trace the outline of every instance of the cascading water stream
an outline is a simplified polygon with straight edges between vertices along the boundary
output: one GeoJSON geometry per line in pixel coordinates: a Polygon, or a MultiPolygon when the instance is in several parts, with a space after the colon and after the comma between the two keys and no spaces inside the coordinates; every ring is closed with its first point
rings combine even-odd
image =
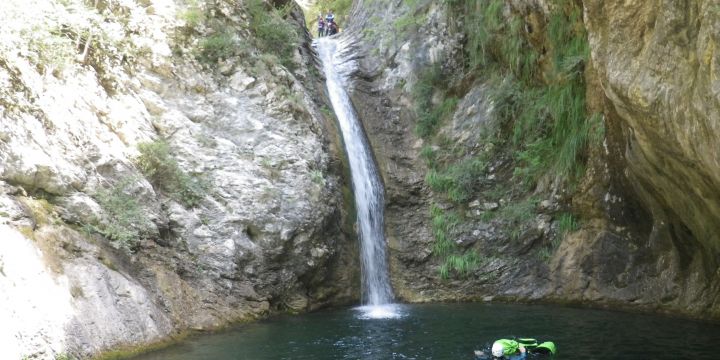
{"type": "Polygon", "coordinates": [[[361,261],[363,307],[360,308],[368,318],[383,318],[399,316],[396,307],[391,304],[393,296],[388,276],[384,232],[384,189],[374,161],[368,141],[358,120],[355,110],[345,89],[347,75],[356,67],[352,61],[344,61],[340,56],[344,48],[342,43],[336,40],[321,38],[315,43],[324,67],[329,96],[340,126],[350,166],[359,229],[361,261]]]}

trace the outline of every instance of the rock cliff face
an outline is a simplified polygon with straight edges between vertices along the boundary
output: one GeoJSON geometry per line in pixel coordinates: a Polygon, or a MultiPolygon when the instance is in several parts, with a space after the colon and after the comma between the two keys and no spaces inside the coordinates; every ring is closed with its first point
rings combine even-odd
{"type": "Polygon", "coordinates": [[[720,135],[720,56],[716,49],[719,44],[720,8],[713,1],[648,2],[584,1],[585,15],[594,62],[605,94],[621,123],[628,181],[652,219],[652,227],[647,246],[654,251],[668,250],[657,263],[657,273],[667,273],[668,286],[659,302],[670,301],[693,312],[712,312],[716,318],[719,313],[720,285],[718,275],[720,238],[717,220],[720,216],[720,152],[717,145],[720,135]]]}
{"type": "MultiPolygon", "coordinates": [[[[264,12],[289,2],[236,1],[102,0],[94,1],[6,0],[0,4],[0,232],[0,343],[7,358],[53,359],[63,353],[83,359],[107,350],[161,340],[186,329],[206,329],[279,311],[302,311],[359,298],[348,284],[359,284],[354,236],[346,236],[338,136],[321,111],[324,105],[307,38],[282,60],[257,49],[249,6],[260,3],[264,12]],[[149,147],[161,164],[140,161],[149,147]]],[[[590,56],[564,63],[582,79],[587,114],[600,114],[601,139],[576,156],[586,170],[574,181],[559,181],[554,173],[540,178],[530,188],[517,178],[524,168],[522,153],[512,146],[513,119],[497,120],[508,107],[497,94],[509,83],[499,68],[467,64],[472,41],[463,16],[451,10],[465,1],[357,0],[343,35],[354,41],[361,66],[351,90],[380,166],[387,193],[386,227],[393,285],[401,301],[504,299],[586,303],[720,318],[720,150],[720,74],[717,50],[720,28],[720,9],[714,1],[514,0],[467,3],[499,6],[485,12],[518,35],[501,43],[533,51],[532,84],[552,82],[554,21],[570,19],[572,31],[584,34],[590,56]],[[447,107],[430,138],[417,132],[419,96],[433,109],[447,107]],[[442,178],[460,174],[465,192],[452,198],[439,188],[457,186],[442,178]],[[429,89],[420,89],[428,69],[437,69],[429,89]],[[444,184],[429,186],[437,166],[444,184]],[[569,16],[569,9],[579,9],[581,16],[569,16]]],[[[295,8],[289,17],[302,20],[295,8]]]]}
{"type": "Polygon", "coordinates": [[[306,41],[293,54],[294,74],[248,44],[253,40],[245,3],[222,1],[192,5],[171,1],[4,1],[0,7],[3,28],[0,35],[0,295],[3,358],[53,359],[63,353],[82,359],[111,349],[157,341],[187,329],[205,329],[278,311],[302,311],[358,298],[358,294],[346,285],[357,279],[355,242],[340,229],[344,215],[338,154],[327,141],[327,126],[320,109],[322,102],[306,41]],[[189,204],[186,194],[158,184],[157,175],[139,170],[139,144],[166,144],[171,156],[163,158],[178,167],[171,175],[203,180],[192,195],[200,198],[189,204]],[[129,248],[117,241],[128,237],[110,231],[112,223],[125,224],[136,233],[129,248]],[[230,51],[204,64],[197,61],[217,50],[230,51]],[[228,37],[216,37],[221,26],[228,37]],[[232,42],[223,48],[220,40],[232,42]]]}
{"type": "Polygon", "coordinates": [[[453,24],[465,20],[452,17],[447,2],[356,1],[350,37],[356,37],[365,69],[357,78],[354,97],[383,171],[388,194],[387,229],[394,287],[401,298],[410,301],[498,297],[517,300],[543,300],[666,311],[716,318],[720,317],[718,263],[718,144],[718,28],[720,14],[713,1],[564,1],[520,0],[501,2],[499,14],[507,24],[518,18],[523,39],[539,54],[538,70],[547,73],[553,51],[549,41],[554,12],[574,6],[580,8],[580,25],[585,27],[591,56],[583,69],[587,112],[602,114],[604,134],[599,146],[590,146],[584,156],[587,170],[577,184],[541,183],[527,197],[516,195],[526,190],[514,190],[493,198],[503,185],[511,188],[519,165],[516,156],[492,148],[502,142],[487,143],[485,133],[499,132],[501,138],[513,136],[494,122],[498,111],[491,71],[469,70],[458,61],[469,46],[467,34],[453,24]],[[490,153],[484,172],[475,179],[475,195],[462,204],[451,204],[426,184],[427,165],[420,154],[439,145],[413,131],[417,124],[414,93],[422,71],[437,66],[446,77],[435,83],[433,106],[441,106],[440,89],[449,86],[458,103],[436,132],[461,157],[490,153]],[[453,240],[464,253],[474,251],[484,258],[469,275],[442,280],[437,270],[443,266],[436,253],[431,203],[447,212],[463,213],[463,220],[454,230],[453,240]],[[572,212],[580,224],[563,237],[562,211],[572,212]],[[509,227],[521,211],[525,225],[509,227]]]}

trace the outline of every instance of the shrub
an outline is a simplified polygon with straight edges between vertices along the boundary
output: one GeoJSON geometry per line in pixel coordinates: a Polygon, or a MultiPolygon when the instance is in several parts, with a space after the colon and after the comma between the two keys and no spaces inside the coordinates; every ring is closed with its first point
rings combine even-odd
{"type": "Polygon", "coordinates": [[[222,59],[226,59],[234,55],[236,44],[233,35],[225,32],[220,32],[209,36],[201,40],[199,50],[197,57],[198,61],[208,64],[214,64],[222,59]]]}
{"type": "Polygon", "coordinates": [[[148,229],[152,226],[142,208],[136,196],[129,192],[130,186],[137,180],[133,178],[125,178],[111,188],[101,190],[94,195],[104,213],[105,217],[94,219],[91,224],[85,224],[84,228],[89,232],[99,234],[110,241],[111,245],[128,253],[134,252],[141,239],[146,236],[148,229]]]}
{"type": "Polygon", "coordinates": [[[271,8],[267,9],[263,0],[249,0],[247,3],[248,11],[250,15],[250,29],[255,34],[257,47],[262,51],[274,54],[280,59],[281,64],[291,70],[295,68],[293,57],[294,53],[298,46],[299,40],[299,36],[296,31],[295,25],[285,19],[291,10],[292,2],[280,9],[271,8]]]}
{"type": "Polygon", "coordinates": [[[31,61],[37,65],[39,71],[44,74],[56,74],[74,62],[77,54],[77,50],[71,39],[62,35],[58,29],[49,29],[35,28],[27,44],[31,61]]]}
{"type": "Polygon", "coordinates": [[[155,141],[157,142],[143,143],[137,145],[141,155],[136,159],[136,164],[141,172],[148,178],[155,188],[164,192],[171,197],[189,207],[197,206],[204,198],[208,190],[209,186],[205,180],[197,176],[191,176],[181,170],[177,162],[171,154],[169,145],[164,141],[155,141]]]}
{"type": "Polygon", "coordinates": [[[205,22],[205,15],[202,10],[198,5],[196,1],[190,1],[187,8],[183,11],[178,14],[178,18],[184,22],[184,26],[187,30],[191,31],[195,31],[201,24],[205,22]]]}
{"type": "Polygon", "coordinates": [[[537,204],[537,198],[531,197],[526,199],[509,204],[501,209],[499,215],[501,218],[513,225],[517,225],[529,221],[534,217],[537,204]]]}
{"type": "Polygon", "coordinates": [[[325,186],[326,181],[322,172],[323,171],[317,170],[311,170],[310,175],[312,182],[321,186],[325,186]]]}

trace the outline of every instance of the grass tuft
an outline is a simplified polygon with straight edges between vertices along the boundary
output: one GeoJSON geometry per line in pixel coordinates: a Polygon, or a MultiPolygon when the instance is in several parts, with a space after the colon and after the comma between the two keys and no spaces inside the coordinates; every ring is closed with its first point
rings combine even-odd
{"type": "Polygon", "coordinates": [[[564,213],[559,216],[558,221],[558,230],[561,235],[565,235],[571,232],[575,231],[579,229],[579,224],[575,217],[570,213],[564,213]]]}
{"type": "Polygon", "coordinates": [[[441,278],[448,279],[452,274],[456,274],[461,277],[467,277],[480,263],[480,257],[472,250],[464,251],[457,246],[451,238],[456,235],[456,228],[461,221],[457,214],[451,211],[444,210],[436,205],[432,205],[431,210],[433,234],[435,238],[435,241],[433,249],[434,255],[444,259],[442,264],[439,269],[439,274],[441,278]]]}
{"type": "Polygon", "coordinates": [[[582,20],[582,10],[576,3],[566,0],[553,0],[547,27],[547,46],[552,65],[539,79],[539,56],[528,41],[523,17],[514,14],[505,2],[500,0],[478,1],[446,0],[457,16],[464,18],[462,30],[468,37],[464,52],[470,72],[481,68],[490,68],[500,76],[493,78],[490,97],[494,104],[494,113],[499,123],[512,130],[512,144],[515,150],[516,169],[515,176],[520,179],[530,188],[534,187],[543,176],[550,175],[562,181],[576,181],[583,173],[588,145],[602,133],[601,117],[586,115],[585,85],[583,76],[585,65],[589,56],[589,47],[582,20]]]}

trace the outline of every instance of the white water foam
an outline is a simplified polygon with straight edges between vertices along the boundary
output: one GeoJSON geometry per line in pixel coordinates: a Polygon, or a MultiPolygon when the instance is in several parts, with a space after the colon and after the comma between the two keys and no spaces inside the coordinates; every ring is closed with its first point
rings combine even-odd
{"type": "Polygon", "coordinates": [[[360,313],[357,318],[364,319],[395,319],[403,317],[405,315],[402,308],[400,304],[384,304],[382,305],[366,305],[354,308],[354,310],[361,312],[360,313]]]}

